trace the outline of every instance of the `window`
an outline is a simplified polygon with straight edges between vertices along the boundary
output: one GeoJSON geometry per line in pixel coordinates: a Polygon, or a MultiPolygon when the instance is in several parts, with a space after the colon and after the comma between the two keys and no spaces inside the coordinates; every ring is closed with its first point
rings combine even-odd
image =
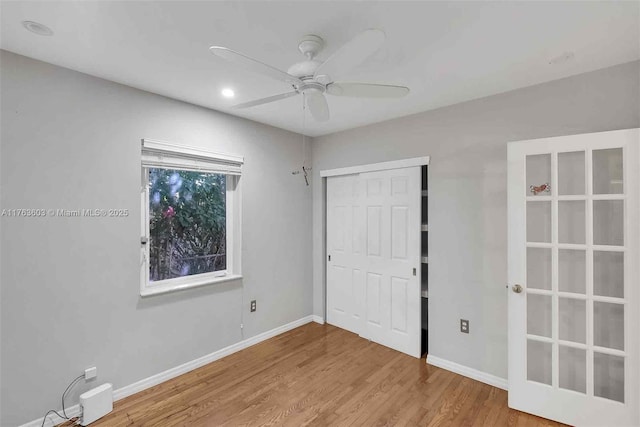
{"type": "Polygon", "coordinates": [[[141,295],[145,296],[226,281],[240,278],[239,188],[241,167],[243,162],[241,157],[216,154],[188,147],[182,147],[156,141],[142,140],[142,184],[141,295]]]}

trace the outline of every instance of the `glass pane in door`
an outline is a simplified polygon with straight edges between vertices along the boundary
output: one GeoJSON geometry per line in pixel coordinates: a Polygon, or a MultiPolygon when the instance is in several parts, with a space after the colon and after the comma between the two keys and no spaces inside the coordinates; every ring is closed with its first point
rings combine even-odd
{"type": "Polygon", "coordinates": [[[543,201],[532,201],[527,203],[527,209],[526,213],[527,219],[527,242],[551,242],[551,202],[543,201]]]}
{"type": "Polygon", "coordinates": [[[622,194],[624,189],[623,182],[623,148],[614,148],[610,149],[593,150],[593,194],[622,194]]]}
{"type": "Polygon", "coordinates": [[[594,395],[597,396],[621,402],[624,402],[624,385],[625,378],[624,373],[625,369],[624,357],[595,352],[594,355],[594,395]]]}
{"type": "Polygon", "coordinates": [[[594,283],[594,295],[620,298],[624,298],[624,252],[594,251],[593,254],[594,259],[593,264],[594,275],[593,279],[594,283]]]}
{"type": "Polygon", "coordinates": [[[585,218],[586,206],[585,201],[558,201],[558,239],[559,243],[584,244],[586,240],[586,225],[585,218]]]}
{"type": "Polygon", "coordinates": [[[529,247],[527,250],[527,282],[526,284],[528,288],[551,290],[552,260],[552,252],[550,248],[537,248],[529,247]]]}
{"type": "Polygon", "coordinates": [[[559,338],[562,340],[580,343],[586,343],[586,301],[581,299],[567,298],[559,298],[559,338]]]}
{"type": "Polygon", "coordinates": [[[568,292],[582,294],[586,293],[586,250],[558,249],[558,280],[559,290],[563,292],[568,292]]]}
{"type": "Polygon", "coordinates": [[[550,343],[528,339],[527,342],[527,380],[552,385],[552,344],[550,343]]]}
{"type": "Polygon", "coordinates": [[[561,345],[559,348],[559,379],[560,387],[566,389],[586,393],[586,350],[561,345]]]}
{"type": "Polygon", "coordinates": [[[551,337],[552,329],[552,297],[547,295],[527,294],[527,333],[529,334],[547,337],[551,337]]]}
{"type": "Polygon", "coordinates": [[[551,154],[543,154],[539,155],[532,155],[526,156],[526,196],[546,196],[551,195],[551,189],[550,185],[551,181],[551,154]]]}
{"type": "Polygon", "coordinates": [[[585,151],[561,153],[558,154],[558,195],[585,195],[585,151]]]}
{"type": "Polygon", "coordinates": [[[624,305],[622,304],[594,301],[594,345],[619,350],[624,350],[624,305]]]}
{"type": "Polygon", "coordinates": [[[603,245],[624,246],[624,200],[593,200],[593,234],[594,244],[599,245],[603,245]]]}

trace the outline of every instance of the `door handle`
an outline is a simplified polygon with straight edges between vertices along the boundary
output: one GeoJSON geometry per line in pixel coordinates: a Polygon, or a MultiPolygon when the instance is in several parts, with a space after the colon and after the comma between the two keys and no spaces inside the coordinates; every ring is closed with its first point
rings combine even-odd
{"type": "Polygon", "coordinates": [[[518,293],[522,293],[523,289],[523,287],[519,284],[515,284],[512,288],[513,292],[518,293]]]}

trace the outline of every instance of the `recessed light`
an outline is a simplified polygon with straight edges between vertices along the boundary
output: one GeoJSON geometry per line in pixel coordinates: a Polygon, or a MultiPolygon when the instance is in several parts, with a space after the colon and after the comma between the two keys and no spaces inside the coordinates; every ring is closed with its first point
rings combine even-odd
{"type": "Polygon", "coordinates": [[[234,91],[232,89],[228,88],[224,88],[221,92],[222,96],[226,98],[233,98],[235,95],[234,91]]]}
{"type": "Polygon", "coordinates": [[[38,35],[49,36],[53,35],[53,31],[48,27],[40,23],[32,21],[22,21],[22,25],[29,31],[38,35]]]}

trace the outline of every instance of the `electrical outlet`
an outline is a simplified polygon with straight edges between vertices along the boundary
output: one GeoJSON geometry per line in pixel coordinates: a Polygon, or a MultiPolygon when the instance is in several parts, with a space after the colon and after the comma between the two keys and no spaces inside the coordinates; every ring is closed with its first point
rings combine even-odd
{"type": "Polygon", "coordinates": [[[91,367],[86,369],[85,370],[84,376],[85,380],[88,380],[94,378],[97,376],[97,368],[95,367],[91,367]]]}
{"type": "Polygon", "coordinates": [[[469,320],[464,319],[460,319],[460,332],[469,334],[469,320]]]}
{"type": "Polygon", "coordinates": [[[251,312],[255,312],[257,308],[257,302],[256,300],[252,300],[250,304],[250,310],[251,312]]]}

